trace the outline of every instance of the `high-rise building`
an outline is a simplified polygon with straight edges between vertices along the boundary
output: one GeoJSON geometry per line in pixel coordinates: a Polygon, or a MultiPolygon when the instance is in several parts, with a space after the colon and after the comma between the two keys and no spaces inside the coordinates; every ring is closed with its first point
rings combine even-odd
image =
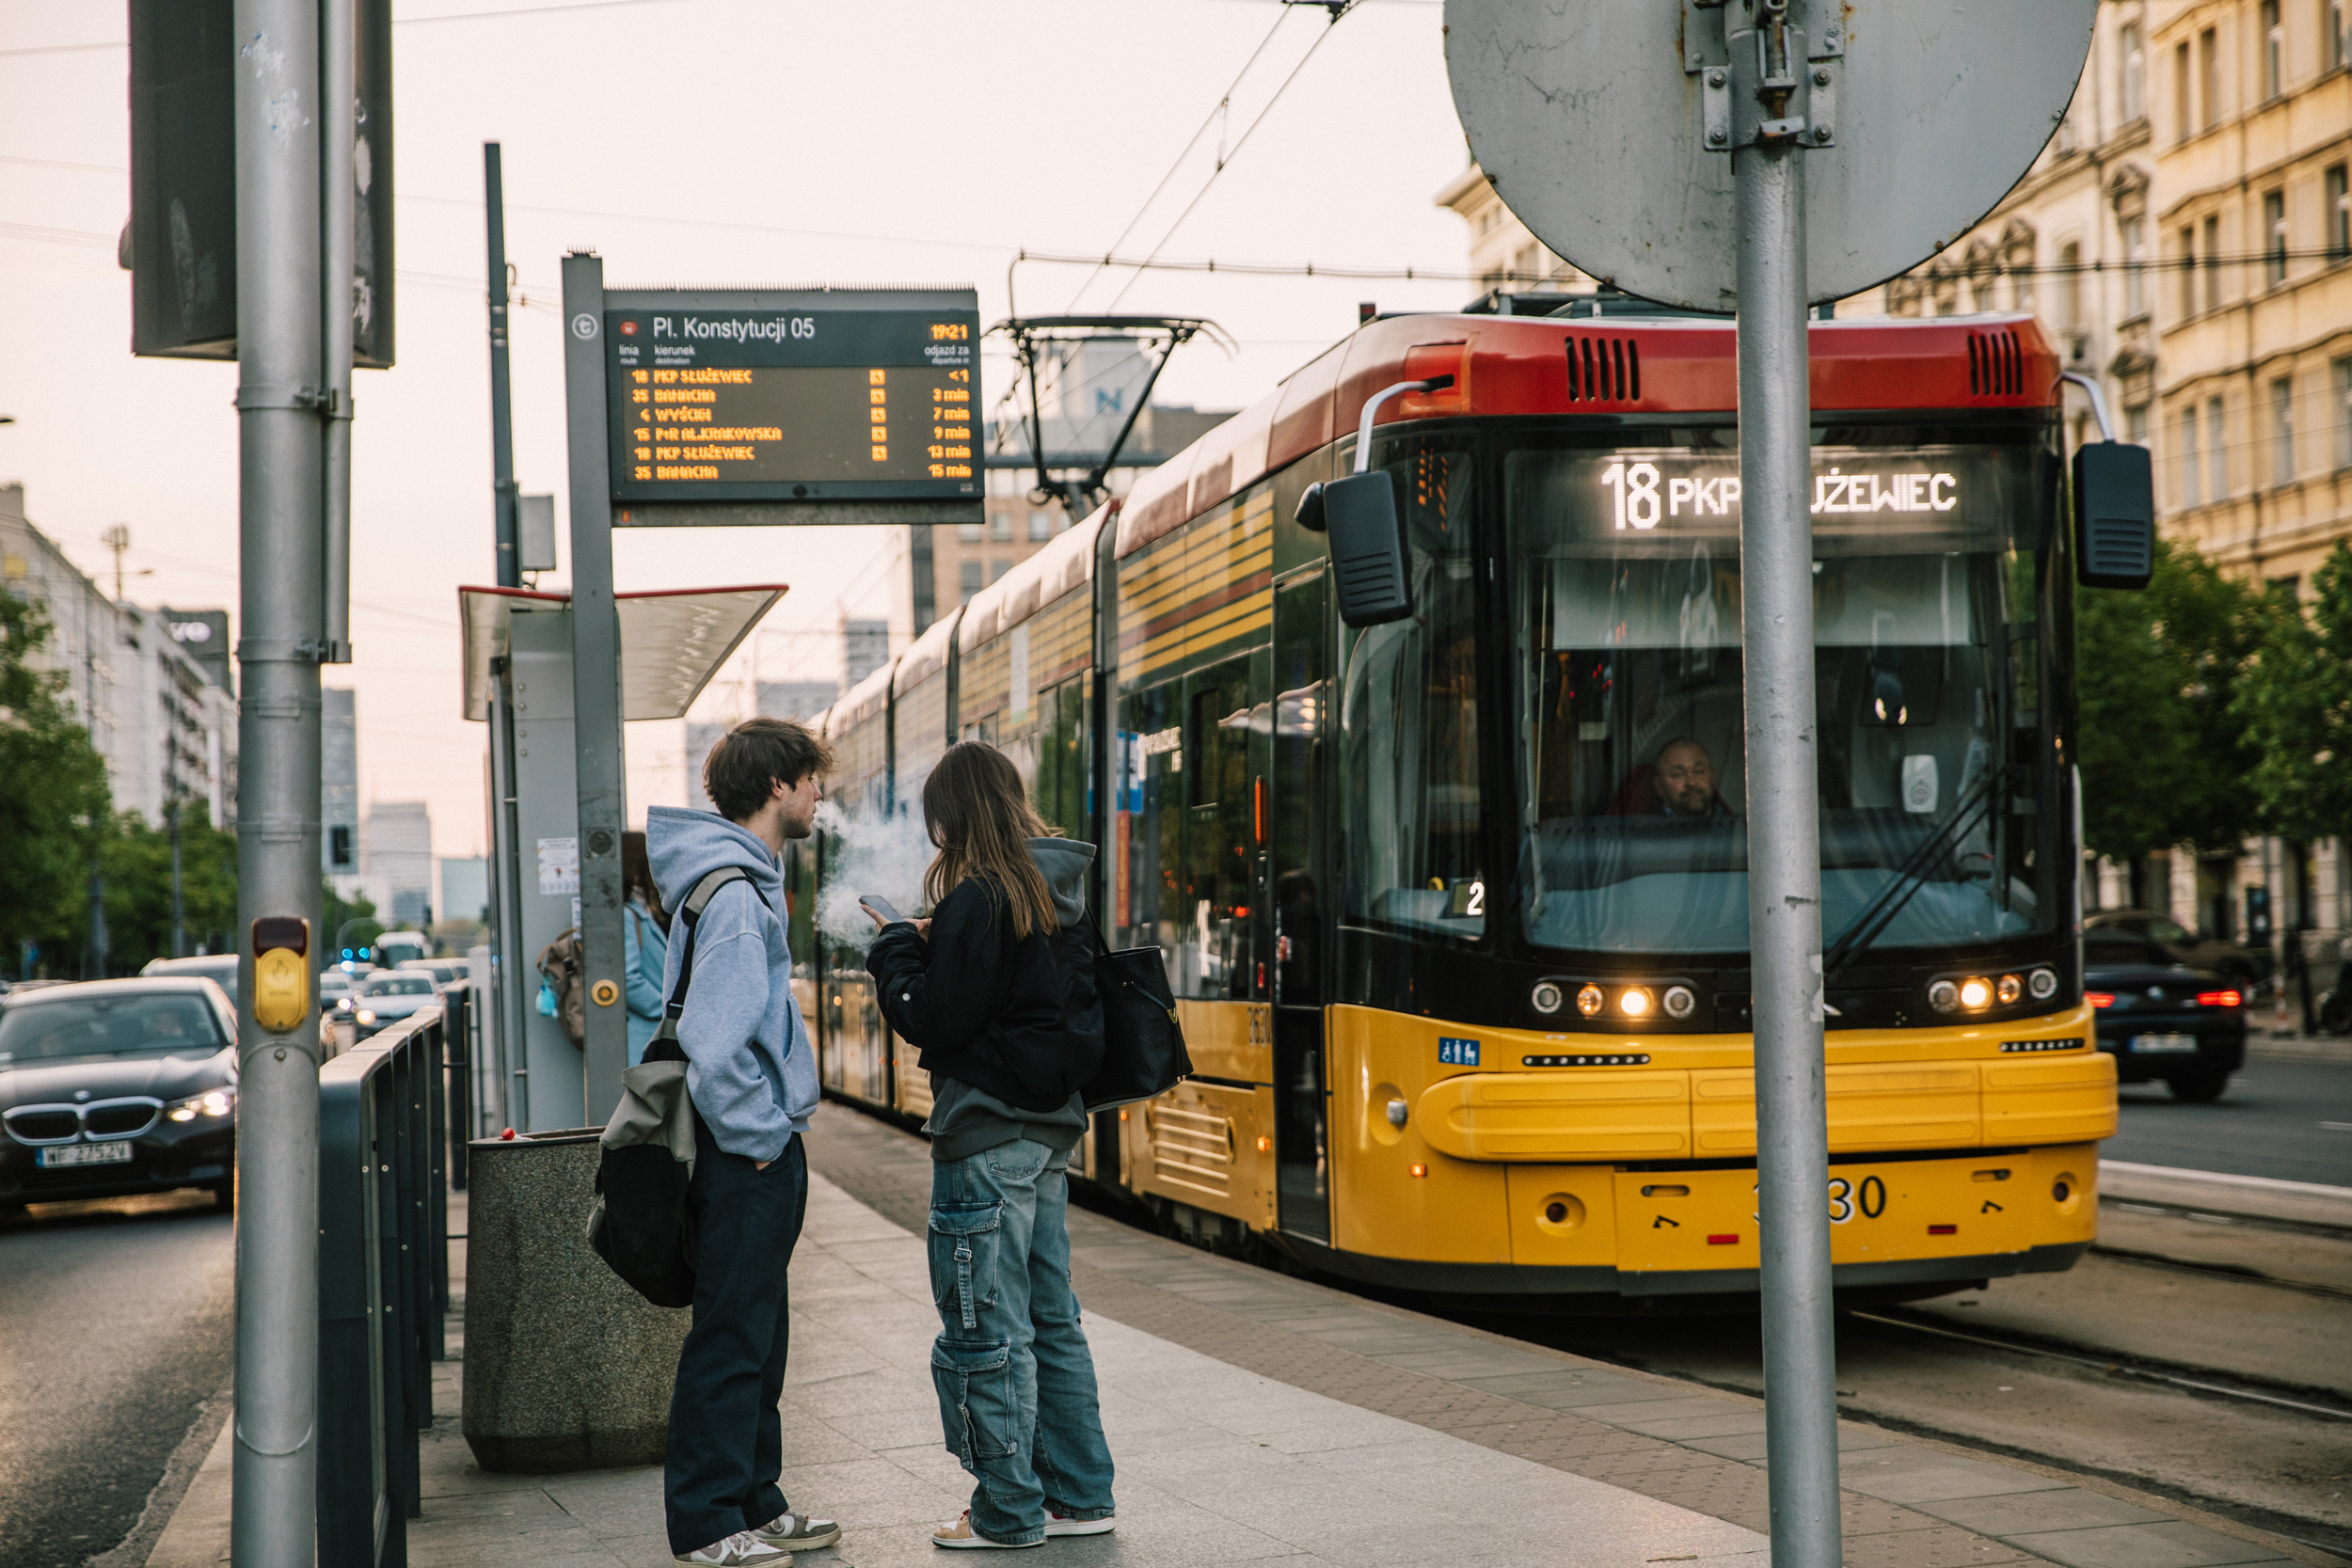
{"type": "Polygon", "coordinates": [[[846,690],[855,686],[890,658],[889,623],[885,620],[846,620],[842,623],[843,670],[840,689],[846,690]]]}
{"type": "Polygon", "coordinates": [[[356,692],[349,689],[323,688],[321,844],[322,870],[331,877],[355,878],[361,870],[356,709],[356,692]]]}
{"type": "Polygon", "coordinates": [[[362,847],[362,876],[377,904],[378,917],[396,927],[420,927],[433,918],[434,875],[431,824],[426,802],[377,802],[369,807],[362,847]]]}
{"type": "Polygon", "coordinates": [[[439,891],[434,911],[439,922],[487,922],[489,899],[488,859],[481,857],[439,857],[437,863],[439,891]]]}

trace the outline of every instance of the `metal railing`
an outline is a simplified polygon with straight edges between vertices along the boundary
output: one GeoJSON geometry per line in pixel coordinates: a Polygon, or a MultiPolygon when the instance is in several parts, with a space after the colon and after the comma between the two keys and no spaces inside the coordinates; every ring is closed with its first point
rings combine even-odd
{"type": "Polygon", "coordinates": [[[449,1283],[443,1071],[449,1018],[439,1006],[425,1008],[329,1061],[320,1070],[319,1352],[317,1553],[318,1568],[380,1568],[406,1562],[405,1521],[421,1513],[420,1437],[432,1421],[431,1361],[442,1359],[449,1283]]]}

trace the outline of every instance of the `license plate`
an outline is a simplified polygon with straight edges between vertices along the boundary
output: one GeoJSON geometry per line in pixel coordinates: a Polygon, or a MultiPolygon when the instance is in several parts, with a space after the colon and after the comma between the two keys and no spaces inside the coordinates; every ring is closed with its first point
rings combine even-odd
{"type": "Polygon", "coordinates": [[[2186,1034],[2168,1033],[2136,1036],[2131,1037],[2130,1048],[2135,1054],[2159,1053],[2195,1053],[2199,1048],[2198,1037],[2186,1034]]]}
{"type": "Polygon", "coordinates": [[[65,1145],[40,1148],[38,1157],[40,1165],[48,1168],[131,1162],[134,1156],[133,1147],[127,1142],[65,1145]]]}

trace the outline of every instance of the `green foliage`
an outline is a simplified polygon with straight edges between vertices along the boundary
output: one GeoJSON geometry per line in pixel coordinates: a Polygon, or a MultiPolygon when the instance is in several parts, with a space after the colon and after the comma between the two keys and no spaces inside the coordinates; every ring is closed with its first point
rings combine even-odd
{"type": "Polygon", "coordinates": [[[2316,596],[2306,611],[2283,594],[2273,594],[2264,607],[2269,616],[2265,644],[2241,682],[2235,705],[2257,750],[2258,759],[2249,775],[2249,790],[2283,834],[2306,841],[2332,836],[2352,829],[2352,547],[2340,541],[2312,580],[2316,596]]]}
{"type": "Polygon", "coordinates": [[[38,943],[42,953],[38,964],[53,974],[77,974],[87,917],[87,875],[111,816],[111,803],[104,765],[61,696],[66,681],[61,673],[33,670],[26,661],[47,639],[51,627],[41,606],[0,590],[0,963],[13,972],[25,942],[38,943]]]}
{"type": "MultiPolygon", "coordinates": [[[[112,833],[102,846],[110,970],[117,974],[135,974],[151,958],[171,957],[171,835],[167,825],[150,826],[138,812],[118,814],[112,833]]],[[[234,833],[212,827],[207,803],[194,800],[181,804],[183,931],[188,953],[234,951],[237,915],[237,847],[234,833]]]]}
{"type": "Polygon", "coordinates": [[[2185,844],[2219,851],[2267,827],[2263,800],[2249,782],[2264,760],[2237,701],[2240,686],[2274,619],[2252,591],[2221,574],[2193,549],[2159,541],[2153,581],[2143,593],[2079,589],[2076,605],[2076,664],[2079,697],[2078,750],[2084,783],[2085,835],[2090,849],[2121,861],[2185,844]]]}

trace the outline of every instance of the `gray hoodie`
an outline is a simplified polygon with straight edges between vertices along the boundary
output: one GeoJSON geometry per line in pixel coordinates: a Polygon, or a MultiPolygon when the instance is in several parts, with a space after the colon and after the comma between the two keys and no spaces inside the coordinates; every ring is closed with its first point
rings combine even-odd
{"type": "MultiPolygon", "coordinates": [[[[812,1042],[789,985],[791,970],[780,874],[769,847],[746,829],[711,813],[654,805],[647,812],[647,848],[664,907],[678,910],[703,874],[739,865],[752,880],[727,884],[708,902],[694,931],[694,974],[676,1033],[687,1056],[690,1097],[722,1150],[762,1162],[782,1155],[792,1133],[804,1132],[820,1095],[812,1042]]],[[[674,993],[686,946],[682,917],[674,927],[663,979],[663,999],[674,993]]]]}
{"type": "MultiPolygon", "coordinates": [[[[1057,1111],[1043,1113],[1022,1110],[962,1081],[933,1072],[930,1077],[935,1101],[924,1130],[930,1134],[932,1161],[948,1164],[1018,1139],[1027,1138],[1064,1153],[1073,1148],[1087,1131],[1087,1118],[1078,1094],[1057,1111]]],[[[1085,878],[1096,853],[1092,844],[1050,837],[1027,840],[1031,854],[1044,876],[1062,929],[1073,930],[1083,924],[1086,912],[1085,878]]]]}

